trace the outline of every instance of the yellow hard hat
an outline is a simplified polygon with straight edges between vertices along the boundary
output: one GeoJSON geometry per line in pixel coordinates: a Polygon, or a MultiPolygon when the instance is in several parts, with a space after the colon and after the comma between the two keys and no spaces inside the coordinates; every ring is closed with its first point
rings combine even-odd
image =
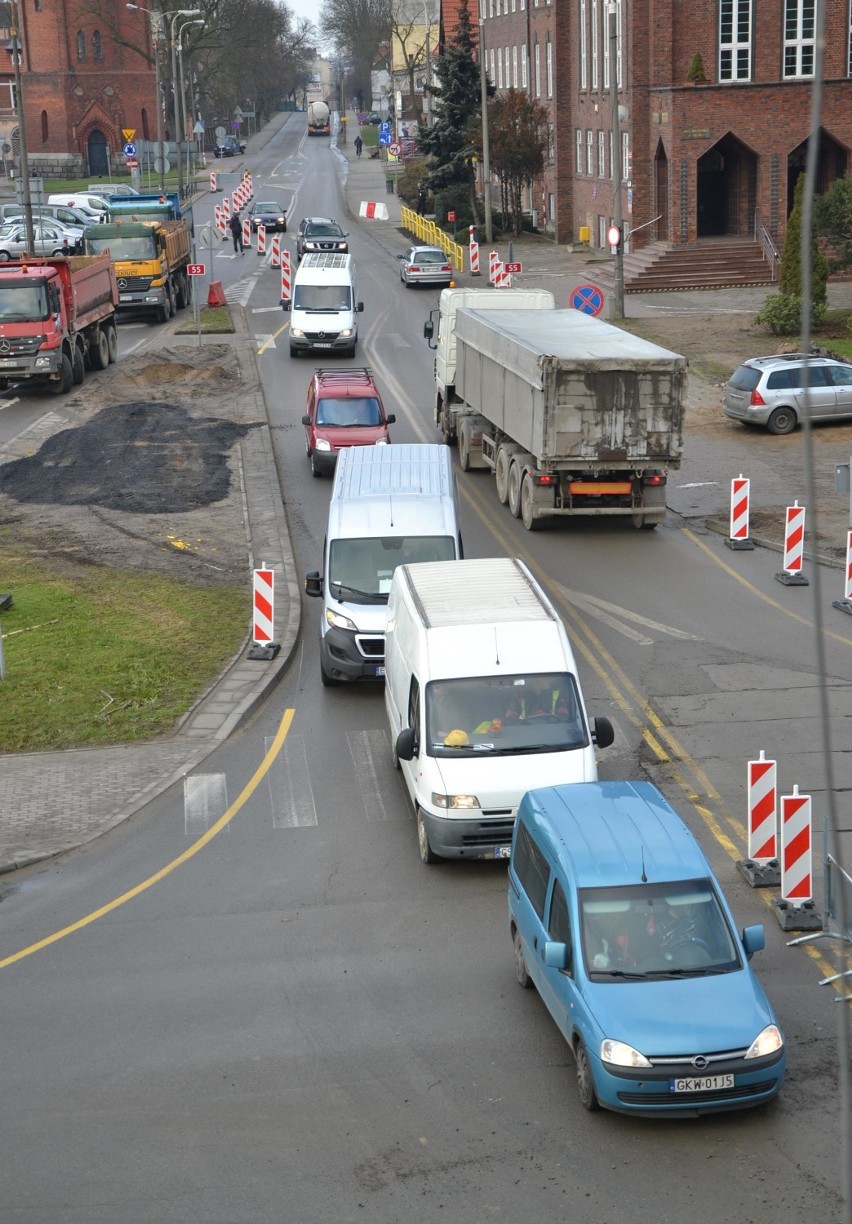
{"type": "Polygon", "coordinates": [[[454,729],[448,733],[444,740],[445,745],[451,747],[456,747],[467,746],[469,743],[469,738],[466,732],[461,729],[454,729]]]}

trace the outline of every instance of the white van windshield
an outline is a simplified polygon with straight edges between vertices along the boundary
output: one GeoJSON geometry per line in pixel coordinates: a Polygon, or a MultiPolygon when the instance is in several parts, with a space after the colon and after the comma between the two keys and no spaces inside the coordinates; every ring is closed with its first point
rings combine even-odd
{"type": "Polygon", "coordinates": [[[352,309],[352,296],[349,284],[333,285],[324,285],[302,284],[297,283],[294,290],[294,298],[293,305],[294,309],[310,312],[328,312],[347,311],[352,309]]]}
{"type": "Polygon", "coordinates": [[[710,879],[579,890],[579,902],[582,946],[587,972],[597,977],[624,980],[679,977],[731,972],[742,967],[735,940],[710,879]]]}
{"type": "Polygon", "coordinates": [[[567,673],[540,673],[527,675],[471,677],[434,681],[426,686],[426,753],[436,757],[546,753],[584,748],[589,742],[575,678],[567,673]]]}
{"type": "Polygon", "coordinates": [[[456,559],[453,537],[410,537],[374,537],[334,540],[330,546],[328,584],[332,598],[342,602],[375,604],[387,602],[394,571],[400,564],[450,560],[456,559]]]}

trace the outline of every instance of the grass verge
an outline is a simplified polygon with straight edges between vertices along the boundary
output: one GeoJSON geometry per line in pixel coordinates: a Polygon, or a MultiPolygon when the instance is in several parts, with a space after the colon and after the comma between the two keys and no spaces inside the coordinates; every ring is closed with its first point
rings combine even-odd
{"type": "MultiPolygon", "coordinates": [[[[229,308],[225,306],[221,307],[212,307],[202,306],[199,313],[199,326],[202,333],[209,334],[220,334],[233,333],[235,330],[229,308]]],[[[194,315],[191,311],[175,329],[175,334],[192,334],[197,331],[194,315]]]]}
{"type": "Polygon", "coordinates": [[[33,751],[126,742],[167,734],[239,648],[247,633],[251,610],[249,593],[228,587],[204,588],[162,575],[123,572],[63,562],[55,565],[41,557],[36,568],[30,556],[15,554],[11,548],[0,546],[0,593],[12,593],[14,606],[0,616],[7,679],[0,683],[0,750],[7,752],[33,751]]]}

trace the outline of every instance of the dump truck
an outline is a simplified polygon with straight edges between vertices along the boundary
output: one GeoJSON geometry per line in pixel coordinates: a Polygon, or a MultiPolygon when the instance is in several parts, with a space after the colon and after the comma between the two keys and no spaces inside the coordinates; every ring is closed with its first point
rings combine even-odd
{"type": "Polygon", "coordinates": [[[330,113],[328,105],[322,101],[313,101],[308,104],[308,125],[307,132],[308,136],[319,136],[330,135],[330,113]]]}
{"type": "MultiPolygon", "coordinates": [[[[134,220],[118,215],[104,224],[87,227],[83,234],[86,254],[108,254],[113,261],[119,292],[119,311],[142,311],[154,314],[158,321],[165,322],[177,311],[188,305],[191,300],[191,284],[187,269],[191,259],[190,230],[185,219],[165,219],[151,212],[145,220],[134,220]]],[[[145,216],[137,206],[136,216],[145,216]]]]}
{"type": "Polygon", "coordinates": [[[0,388],[4,389],[11,383],[30,381],[44,384],[57,394],[64,394],[84,381],[85,369],[102,370],[117,359],[116,313],[119,296],[112,262],[107,256],[82,256],[34,258],[0,264],[0,388]]]}
{"type": "MultiPolygon", "coordinates": [[[[548,307],[493,311],[462,307],[454,313],[455,372],[452,398],[442,401],[440,426],[448,443],[458,445],[461,469],[487,468],[493,471],[498,499],[532,531],[554,516],[583,515],[629,516],[636,527],[653,528],[665,519],[667,471],[680,466],[687,371],[687,359],[582,312],[548,307]]],[[[424,331],[431,344],[434,331],[430,320],[424,331]]]]}

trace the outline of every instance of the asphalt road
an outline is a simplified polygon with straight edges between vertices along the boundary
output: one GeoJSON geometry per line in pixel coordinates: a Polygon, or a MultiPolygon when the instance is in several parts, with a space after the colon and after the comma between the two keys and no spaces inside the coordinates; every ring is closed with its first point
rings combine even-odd
{"type": "MultiPolygon", "coordinates": [[[[670,1123],[583,1113],[568,1051],[536,994],[517,988],[507,921],[505,868],[491,862],[420,865],[412,817],[390,757],[380,688],[323,690],[319,678],[316,600],[305,607],[303,640],[280,690],[250,726],[208,761],[194,788],[207,802],[190,804],[179,787],[97,842],[20,878],[0,909],[0,956],[95,914],[94,921],[3,971],[0,1214],[5,1224],[210,1221],[346,1222],[552,1220],[788,1222],[840,1220],[836,1035],[839,1008],[819,981],[831,965],[787,943],[765,898],[742,882],[733,861],[742,854],[745,760],[763,748],[779,759],[783,790],[797,783],[823,812],[821,744],[807,594],[775,583],[778,558],[762,551],[734,558],[719,537],[674,521],[653,533],[583,520],[530,536],[499,504],[484,473],[459,474],[466,555],[521,555],[548,586],[574,641],[589,710],[611,716],[618,736],[601,761],[602,777],[647,777],[659,784],[697,834],[722,880],[740,925],[765,921],[768,947],[755,962],[791,1043],[789,1081],[775,1105],[745,1114],[670,1123]]],[[[242,293],[261,339],[259,358],[294,547],[301,572],[319,564],[330,482],[311,478],[299,422],[313,362],[290,359],[277,298],[277,273],[225,255],[215,261],[224,283],[242,293]]],[[[365,306],[359,356],[377,372],[399,441],[431,441],[431,355],[422,340],[422,322],[438,293],[402,289],[392,260],[359,225],[351,228],[365,306]]],[[[256,184],[296,194],[291,216],[342,213],[337,159],[323,140],[303,143],[297,115],[252,163],[256,184]]],[[[828,642],[837,787],[849,789],[852,633],[839,631],[828,642]]]]}

